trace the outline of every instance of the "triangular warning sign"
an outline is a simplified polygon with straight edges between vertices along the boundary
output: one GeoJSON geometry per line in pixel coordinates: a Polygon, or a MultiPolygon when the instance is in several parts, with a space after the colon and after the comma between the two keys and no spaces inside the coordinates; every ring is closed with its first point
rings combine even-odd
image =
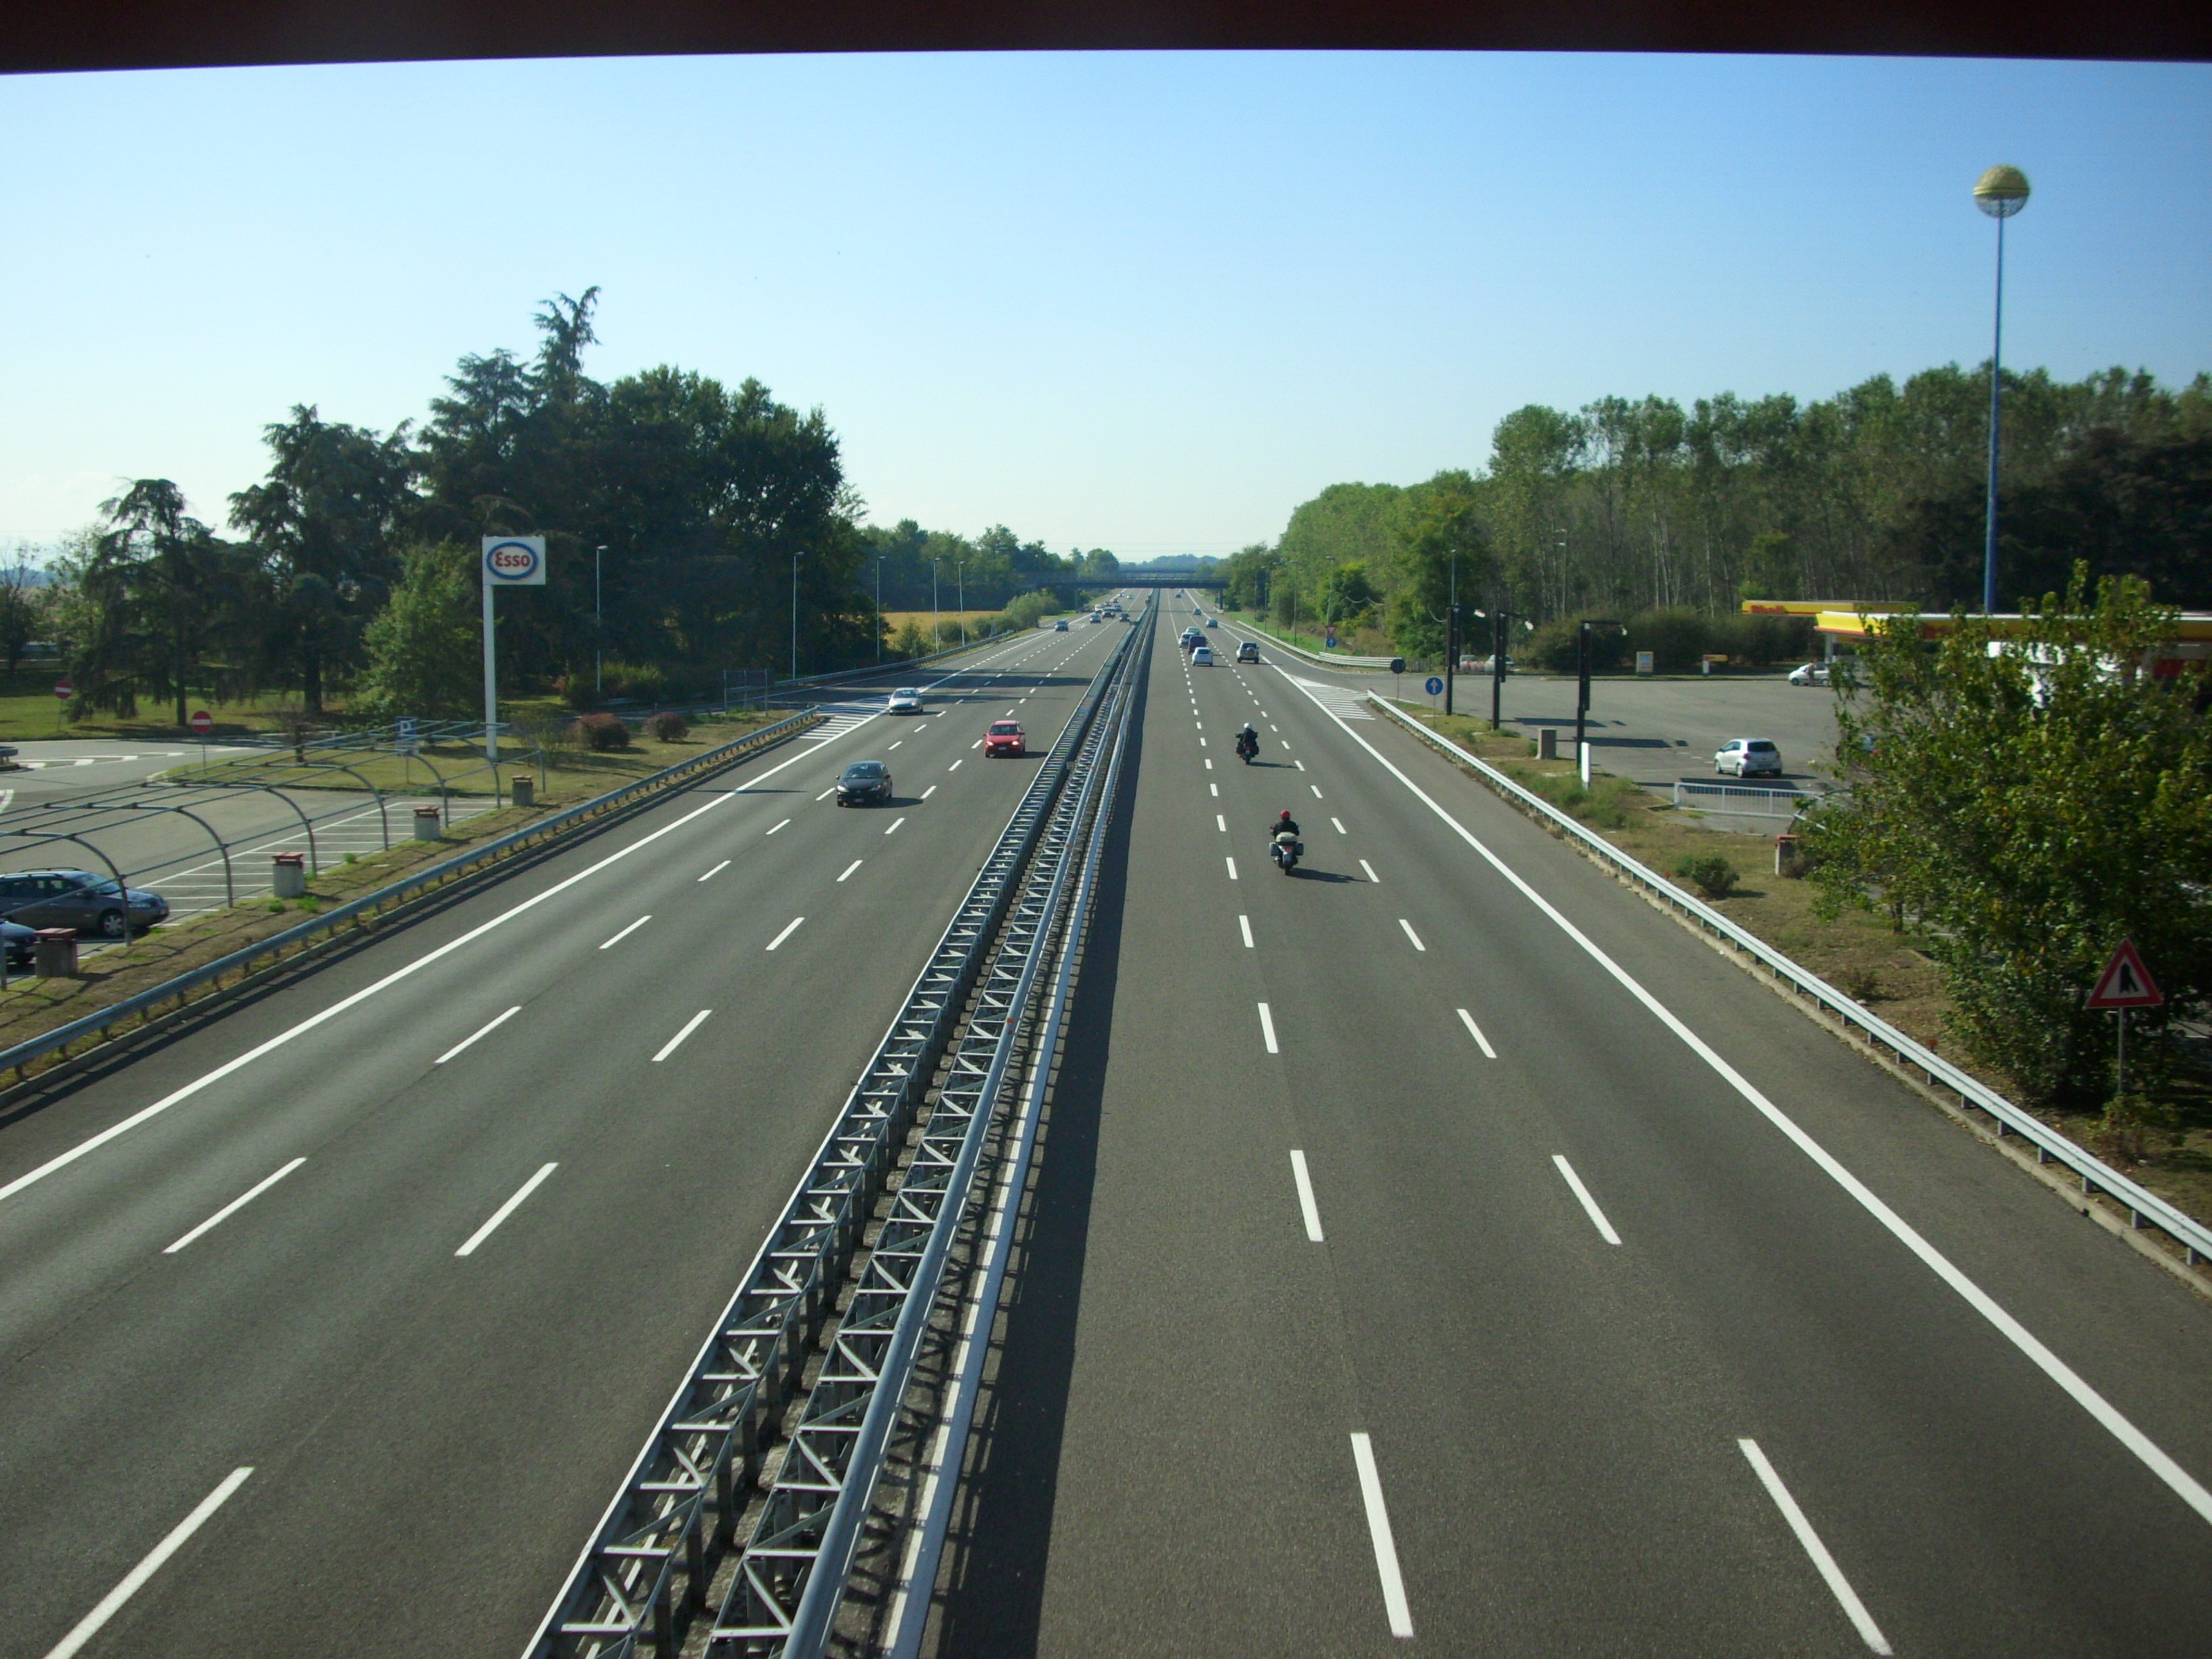
{"type": "Polygon", "coordinates": [[[2124,940],[2115,951],[2087,999],[2087,1006],[2092,1009],[2124,1009],[2161,1006],[2164,1000],[2132,941],[2124,940]]]}

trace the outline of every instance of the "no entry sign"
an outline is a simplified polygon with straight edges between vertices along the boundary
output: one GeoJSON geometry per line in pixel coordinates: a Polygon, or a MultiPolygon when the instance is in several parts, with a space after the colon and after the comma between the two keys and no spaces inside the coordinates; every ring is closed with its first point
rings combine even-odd
{"type": "Polygon", "coordinates": [[[57,682],[53,687],[53,692],[57,698],[64,701],[70,700],[74,695],[74,686],[70,681],[64,679],[57,682]]]}
{"type": "Polygon", "coordinates": [[[207,736],[212,730],[214,723],[211,714],[207,710],[197,710],[191,714],[189,723],[194,732],[203,737],[207,736]]]}

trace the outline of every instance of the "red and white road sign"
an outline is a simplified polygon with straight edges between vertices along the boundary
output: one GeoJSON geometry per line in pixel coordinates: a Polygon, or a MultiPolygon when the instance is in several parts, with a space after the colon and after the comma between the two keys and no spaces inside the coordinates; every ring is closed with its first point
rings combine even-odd
{"type": "Polygon", "coordinates": [[[70,681],[64,679],[56,683],[53,687],[53,692],[57,698],[64,701],[71,699],[74,695],[74,686],[70,681]]]}
{"type": "Polygon", "coordinates": [[[2160,1006],[2165,999],[2155,985],[2132,941],[2124,940],[2114,952],[2087,999],[2087,1006],[2092,1009],[2108,1010],[2160,1006]]]}
{"type": "Polygon", "coordinates": [[[197,710],[191,714],[189,723],[192,730],[198,734],[204,737],[211,732],[214,723],[211,714],[206,710],[197,710]]]}

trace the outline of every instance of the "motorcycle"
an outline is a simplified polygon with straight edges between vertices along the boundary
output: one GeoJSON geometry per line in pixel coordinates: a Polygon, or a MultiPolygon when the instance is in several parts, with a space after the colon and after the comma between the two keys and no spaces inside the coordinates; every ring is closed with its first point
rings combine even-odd
{"type": "Polygon", "coordinates": [[[1294,834],[1285,831],[1274,836],[1271,848],[1271,856],[1285,875],[1291,873],[1303,852],[1303,844],[1294,834]]]}
{"type": "Polygon", "coordinates": [[[1258,750],[1258,741],[1255,734],[1240,732],[1235,743],[1235,751],[1248,766],[1254,763],[1258,750]]]}

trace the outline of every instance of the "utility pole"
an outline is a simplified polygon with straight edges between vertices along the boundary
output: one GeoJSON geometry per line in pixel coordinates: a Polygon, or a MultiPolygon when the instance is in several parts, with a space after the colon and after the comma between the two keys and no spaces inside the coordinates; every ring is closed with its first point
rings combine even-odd
{"type": "Polygon", "coordinates": [[[1458,647],[1456,585],[1456,551],[1450,556],[1450,570],[1446,626],[1446,657],[1444,683],[1444,712],[1449,716],[1455,713],[1454,699],[1458,647]]]}
{"type": "Polygon", "coordinates": [[[884,556],[878,553],[875,599],[876,663],[880,666],[883,654],[883,615],[881,591],[884,556]]]}
{"type": "Polygon", "coordinates": [[[963,648],[969,642],[966,629],[964,599],[964,561],[956,562],[957,591],[960,617],[960,633],[963,648]]]}
{"type": "Polygon", "coordinates": [[[798,678],[797,633],[799,599],[798,570],[800,550],[795,547],[793,553],[791,592],[791,659],[790,678],[794,681],[798,678]]]}
{"type": "Polygon", "coordinates": [[[933,654],[941,647],[941,614],[939,603],[939,561],[932,560],[933,586],[933,630],[930,645],[930,651],[933,654]]]}
{"type": "Polygon", "coordinates": [[[595,698],[603,691],[603,639],[602,564],[605,547],[602,545],[595,549],[594,568],[595,698]]]}
{"type": "Polygon", "coordinates": [[[1576,761],[1582,781],[1588,786],[1589,766],[1585,739],[1585,721],[1590,702],[1591,664],[1594,628],[1620,629],[1622,625],[1613,619],[1586,618],[1580,622],[1577,636],[1578,688],[1576,732],[1576,761]]]}

